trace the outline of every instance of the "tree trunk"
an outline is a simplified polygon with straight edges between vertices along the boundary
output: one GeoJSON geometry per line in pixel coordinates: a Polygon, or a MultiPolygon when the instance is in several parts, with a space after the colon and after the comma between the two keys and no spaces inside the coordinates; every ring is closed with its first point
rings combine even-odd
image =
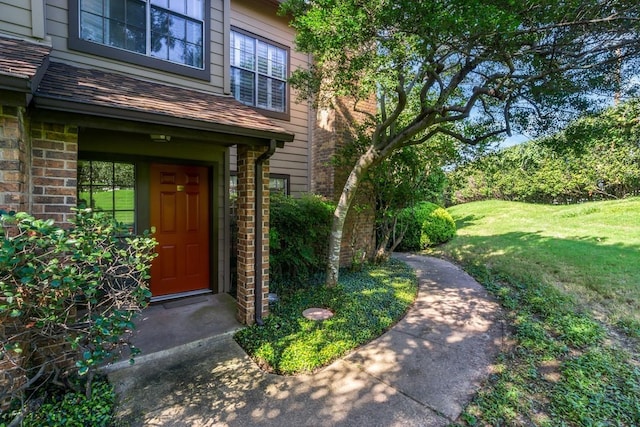
{"type": "Polygon", "coordinates": [[[379,155],[372,146],[365,153],[361,155],[351,171],[343,189],[334,214],[330,239],[328,264],[325,284],[329,287],[333,287],[338,283],[339,275],[341,244],[345,220],[350,207],[363,176],[378,158],[379,155]]]}

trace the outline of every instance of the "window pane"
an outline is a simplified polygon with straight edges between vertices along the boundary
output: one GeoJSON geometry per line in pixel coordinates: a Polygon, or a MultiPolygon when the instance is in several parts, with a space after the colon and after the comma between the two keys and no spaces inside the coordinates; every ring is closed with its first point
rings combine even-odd
{"type": "Polygon", "coordinates": [[[104,211],[108,212],[113,211],[114,207],[113,202],[113,190],[109,188],[104,187],[102,188],[94,188],[92,194],[93,198],[93,202],[92,207],[97,211],[104,211]]]}
{"type": "Polygon", "coordinates": [[[77,195],[78,203],[77,202],[78,207],[82,209],[91,207],[90,200],[90,187],[86,186],[78,186],[78,191],[77,195]]]}
{"type": "Polygon", "coordinates": [[[130,231],[133,232],[134,222],[134,212],[132,211],[115,211],[113,217],[114,215],[115,220],[129,226],[130,227],[130,231]]]}
{"type": "Polygon", "coordinates": [[[90,166],[91,166],[89,161],[79,160],[77,164],[77,179],[79,184],[90,184],[90,166]]]}
{"type": "Polygon", "coordinates": [[[89,12],[93,14],[102,16],[103,12],[103,0],[81,0],[80,7],[81,11],[89,12]]]}
{"type": "Polygon", "coordinates": [[[131,187],[135,184],[135,180],[134,165],[132,164],[119,163],[115,163],[114,168],[114,172],[115,178],[114,180],[115,186],[122,186],[131,187]]]}
{"type": "Polygon", "coordinates": [[[185,62],[185,45],[183,41],[172,38],[169,41],[169,60],[174,62],[183,63],[185,62]]]}
{"type": "Polygon", "coordinates": [[[126,49],[140,53],[146,53],[146,38],[144,28],[141,28],[133,26],[127,26],[125,30],[126,38],[126,49]]]}
{"type": "Polygon", "coordinates": [[[104,31],[103,18],[86,12],[81,12],[81,33],[80,37],[85,40],[91,41],[99,43],[104,43],[104,31]]]}
{"type": "Polygon", "coordinates": [[[258,107],[281,112],[285,111],[285,83],[281,81],[269,78],[263,76],[259,76],[258,81],[258,107]]]}
{"type": "Polygon", "coordinates": [[[151,55],[163,59],[168,59],[169,55],[168,54],[167,35],[169,32],[169,14],[166,12],[152,7],[151,14],[151,55]]]}
{"type": "Polygon", "coordinates": [[[286,52],[280,48],[271,47],[269,51],[270,55],[270,66],[269,75],[276,78],[282,79],[286,79],[286,52]]]}
{"type": "Polygon", "coordinates": [[[254,79],[254,74],[246,70],[232,69],[231,76],[231,89],[236,99],[246,104],[254,105],[254,92],[255,88],[254,79]]]}
{"type": "Polygon", "coordinates": [[[258,42],[257,56],[258,60],[258,72],[262,74],[268,74],[268,45],[262,42],[258,42]]]}
{"type": "Polygon", "coordinates": [[[186,19],[171,15],[169,22],[169,26],[170,36],[177,39],[185,40],[186,36],[186,19]]]}
{"type": "Polygon", "coordinates": [[[106,15],[110,20],[122,22],[126,22],[125,4],[125,0],[109,0],[108,3],[108,14],[106,15]]]}
{"type": "Polygon", "coordinates": [[[195,67],[202,68],[203,66],[202,49],[201,45],[195,45],[188,43],[187,45],[186,43],[185,59],[184,63],[195,67]]]}
{"type": "Polygon", "coordinates": [[[190,43],[198,45],[202,45],[202,24],[191,21],[187,21],[186,34],[186,41],[190,43]]]}
{"type": "Polygon", "coordinates": [[[168,8],[172,11],[182,14],[186,14],[186,9],[185,0],[169,0],[169,4],[168,8]]]}
{"type": "Polygon", "coordinates": [[[133,210],[135,202],[134,196],[134,192],[133,188],[121,187],[116,187],[113,191],[115,203],[114,210],[133,210]]]}
{"type": "Polygon", "coordinates": [[[123,23],[116,21],[111,21],[110,19],[108,26],[108,44],[115,47],[122,48],[126,48],[125,39],[126,41],[125,32],[125,27],[123,23]]]}
{"type": "Polygon", "coordinates": [[[134,25],[142,29],[146,28],[146,8],[145,4],[137,0],[127,0],[127,23],[130,25],[134,25]]]}
{"type": "Polygon", "coordinates": [[[187,6],[187,15],[190,17],[201,20],[204,19],[204,0],[186,0],[187,6]]]}
{"type": "Polygon", "coordinates": [[[168,0],[151,0],[151,4],[159,6],[164,8],[168,8],[168,4],[169,4],[168,0]]]}
{"type": "Polygon", "coordinates": [[[113,163],[109,162],[91,161],[91,184],[111,187],[113,184],[113,163]]]}
{"type": "Polygon", "coordinates": [[[251,70],[255,70],[255,44],[253,39],[238,33],[232,32],[231,35],[231,65],[251,70]]]}

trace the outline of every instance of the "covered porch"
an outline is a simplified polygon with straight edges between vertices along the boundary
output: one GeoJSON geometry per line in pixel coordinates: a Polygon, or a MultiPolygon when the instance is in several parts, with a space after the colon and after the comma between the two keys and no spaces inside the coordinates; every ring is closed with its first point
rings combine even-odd
{"type": "MultiPolygon", "coordinates": [[[[85,198],[95,190],[116,192],[128,188],[131,208],[118,208],[115,195],[109,207],[117,214],[129,209],[132,228],[139,233],[146,229],[155,230],[161,243],[152,273],[151,287],[155,303],[148,312],[163,310],[175,298],[195,295],[205,298],[202,302],[219,311],[220,316],[229,316],[230,264],[231,243],[229,193],[230,147],[237,145],[238,196],[237,204],[238,222],[237,302],[231,316],[218,323],[222,329],[235,323],[251,324],[268,313],[269,156],[294,136],[260,114],[229,97],[134,78],[102,70],[82,68],[50,59],[50,46],[0,37],[0,117],[4,131],[0,136],[6,159],[0,172],[4,185],[0,208],[10,211],[27,211],[41,218],[51,218],[62,225],[67,225],[80,198],[85,198]],[[87,161],[130,165],[133,178],[124,185],[114,172],[112,182],[92,181],[82,167],[87,161]],[[175,282],[192,286],[195,257],[199,259],[198,284],[195,288],[158,288],[158,281],[182,274],[175,282]],[[175,233],[172,227],[182,221],[185,237],[178,242],[161,236],[175,233]],[[194,243],[186,234],[190,233],[201,239],[194,243]],[[212,295],[227,300],[219,305],[212,295]]],[[[174,322],[186,339],[199,326],[188,320],[174,322]]],[[[106,210],[105,203],[93,200],[89,203],[106,210]]]]}

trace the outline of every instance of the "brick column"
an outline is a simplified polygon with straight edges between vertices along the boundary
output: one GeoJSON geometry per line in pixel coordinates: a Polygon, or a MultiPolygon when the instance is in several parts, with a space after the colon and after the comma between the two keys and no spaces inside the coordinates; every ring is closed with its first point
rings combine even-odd
{"type": "Polygon", "coordinates": [[[32,123],[31,128],[32,154],[32,186],[33,196],[31,209],[34,216],[42,218],[52,218],[60,225],[68,225],[68,221],[74,213],[70,210],[76,206],[77,188],[77,164],[78,132],[76,126],[44,123],[32,123]]]}
{"type": "Polygon", "coordinates": [[[269,241],[270,211],[270,188],[269,180],[270,170],[269,161],[267,160],[263,163],[262,172],[262,220],[260,225],[262,242],[262,263],[261,267],[262,271],[262,316],[265,317],[269,315],[269,307],[268,298],[270,278],[269,275],[269,254],[270,250],[269,241]]]}
{"type": "Polygon", "coordinates": [[[29,158],[28,135],[25,128],[23,107],[5,106],[0,105],[0,209],[7,211],[23,211],[28,210],[28,193],[29,181],[28,177],[29,169],[29,158]]]}
{"type": "Polygon", "coordinates": [[[237,269],[237,295],[238,305],[237,318],[241,323],[250,325],[255,322],[255,293],[256,273],[255,264],[256,238],[262,238],[262,282],[261,286],[262,294],[262,306],[263,316],[268,315],[269,269],[269,171],[268,161],[263,164],[262,224],[257,225],[255,206],[256,197],[255,178],[255,164],[257,159],[265,150],[264,148],[256,149],[245,146],[238,146],[238,158],[237,162],[238,174],[238,199],[237,203],[238,225],[238,233],[237,250],[238,254],[237,269]]]}

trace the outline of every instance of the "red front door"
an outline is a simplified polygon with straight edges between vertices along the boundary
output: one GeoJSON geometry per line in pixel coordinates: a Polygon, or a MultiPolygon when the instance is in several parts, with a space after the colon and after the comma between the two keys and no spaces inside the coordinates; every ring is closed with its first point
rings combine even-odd
{"type": "Polygon", "coordinates": [[[156,229],[154,236],[158,242],[156,249],[158,256],[153,262],[151,272],[151,291],[153,296],[158,296],[206,289],[210,289],[209,278],[209,189],[207,168],[196,166],[153,164],[151,168],[150,197],[151,205],[150,216],[152,229],[156,229]]]}

